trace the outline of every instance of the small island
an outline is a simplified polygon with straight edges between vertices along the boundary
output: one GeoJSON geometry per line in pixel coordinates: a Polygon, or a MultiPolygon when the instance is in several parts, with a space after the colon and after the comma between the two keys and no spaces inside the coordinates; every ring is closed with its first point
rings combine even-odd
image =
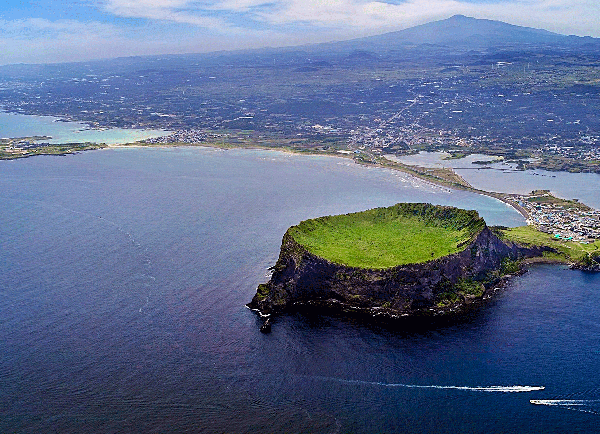
{"type": "Polygon", "coordinates": [[[343,215],[323,217],[305,221],[288,229],[284,236],[279,257],[269,283],[259,285],[257,292],[248,306],[264,315],[277,314],[301,308],[321,308],[384,319],[398,319],[406,317],[429,317],[461,313],[479,302],[508,275],[520,272],[520,262],[528,258],[537,258],[554,251],[551,246],[520,243],[513,241],[504,229],[489,228],[476,211],[419,203],[401,203],[390,207],[343,215]]]}

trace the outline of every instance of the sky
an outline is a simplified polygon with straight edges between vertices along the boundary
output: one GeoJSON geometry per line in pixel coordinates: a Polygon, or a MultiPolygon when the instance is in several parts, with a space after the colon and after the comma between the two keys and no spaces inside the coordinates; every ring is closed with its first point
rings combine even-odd
{"type": "Polygon", "coordinates": [[[513,24],[544,29],[564,34],[600,37],[600,0],[308,0],[20,0],[1,0],[0,5],[0,64],[65,62],[138,55],[196,53],[226,50],[297,45],[355,38],[398,30],[460,14],[478,18],[499,20],[513,24]]]}

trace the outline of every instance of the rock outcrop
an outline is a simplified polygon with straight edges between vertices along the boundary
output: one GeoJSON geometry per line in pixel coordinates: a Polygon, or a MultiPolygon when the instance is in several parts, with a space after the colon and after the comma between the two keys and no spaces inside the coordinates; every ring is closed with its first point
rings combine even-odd
{"type": "Polygon", "coordinates": [[[354,268],[334,263],[313,254],[295,240],[288,229],[283,238],[279,258],[273,269],[272,277],[268,283],[259,285],[257,292],[248,306],[264,315],[277,314],[302,307],[315,306],[379,317],[395,318],[422,315],[439,315],[462,310],[484,296],[488,288],[496,284],[504,274],[518,271],[517,260],[541,255],[542,248],[527,248],[503,241],[484,223],[481,230],[457,253],[426,262],[381,269],[354,268]]]}

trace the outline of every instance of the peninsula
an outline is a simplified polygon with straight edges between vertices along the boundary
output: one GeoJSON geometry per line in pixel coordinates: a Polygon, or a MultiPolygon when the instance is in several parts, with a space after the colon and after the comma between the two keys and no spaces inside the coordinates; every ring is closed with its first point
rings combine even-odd
{"type": "Polygon", "coordinates": [[[248,306],[264,315],[277,314],[306,306],[329,309],[387,319],[420,316],[436,316],[464,311],[481,299],[507,275],[518,272],[523,259],[540,257],[546,252],[554,252],[549,246],[513,242],[500,228],[489,228],[477,212],[450,207],[419,203],[401,203],[390,207],[343,215],[323,217],[305,221],[288,229],[283,238],[279,259],[273,268],[272,280],[259,286],[256,294],[248,306]]]}
{"type": "Polygon", "coordinates": [[[52,144],[47,141],[52,138],[48,136],[31,136],[33,137],[0,138],[0,160],[10,160],[20,158],[24,158],[39,155],[66,155],[91,150],[95,150],[105,148],[106,144],[100,144],[87,142],[83,143],[70,143],[52,144]]]}
{"type": "MultiPolygon", "coordinates": [[[[531,262],[552,262],[568,264],[575,268],[593,271],[600,271],[600,242],[583,243],[546,233],[531,225],[517,228],[489,227],[476,211],[421,203],[400,203],[386,208],[377,208],[361,212],[306,220],[288,229],[283,238],[280,254],[269,282],[260,285],[248,306],[265,317],[307,307],[383,319],[445,317],[466,312],[483,300],[507,278],[522,271],[522,265],[531,262]]],[[[268,318],[262,331],[269,331],[271,322],[268,318]]]]}

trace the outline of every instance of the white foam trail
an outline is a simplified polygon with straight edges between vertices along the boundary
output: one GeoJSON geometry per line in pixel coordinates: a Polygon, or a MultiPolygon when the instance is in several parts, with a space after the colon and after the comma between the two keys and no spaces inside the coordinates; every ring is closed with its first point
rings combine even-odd
{"type": "Polygon", "coordinates": [[[396,387],[409,388],[428,389],[451,390],[456,390],[482,392],[513,393],[540,391],[546,388],[543,386],[525,386],[521,385],[505,386],[451,386],[429,385],[419,385],[394,383],[371,382],[356,380],[347,380],[331,378],[321,378],[325,380],[337,381],[342,383],[353,384],[374,385],[384,387],[396,387]]]}
{"type": "Polygon", "coordinates": [[[571,410],[600,415],[600,400],[578,400],[570,399],[534,400],[533,399],[529,401],[531,404],[545,406],[552,406],[559,407],[571,410]]]}
{"type": "Polygon", "coordinates": [[[528,392],[544,390],[546,388],[543,386],[528,386],[515,385],[511,386],[477,386],[473,387],[463,386],[431,386],[432,388],[449,389],[464,390],[475,391],[490,392],[513,393],[528,392]]]}

